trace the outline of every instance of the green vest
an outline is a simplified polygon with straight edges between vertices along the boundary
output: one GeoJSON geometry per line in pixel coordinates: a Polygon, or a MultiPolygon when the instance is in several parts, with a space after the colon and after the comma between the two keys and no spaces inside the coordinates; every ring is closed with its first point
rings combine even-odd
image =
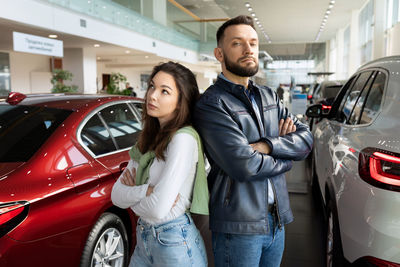
{"type": "MultiPolygon", "coordinates": [[[[196,168],[195,178],[193,191],[193,195],[191,203],[190,212],[193,213],[205,215],[209,215],[208,203],[209,199],[209,194],[208,190],[207,177],[205,169],[205,163],[202,145],[199,135],[193,127],[189,126],[180,129],[175,133],[187,133],[193,136],[196,140],[198,147],[198,160],[196,168]]],[[[137,162],[139,166],[136,171],[136,185],[141,185],[147,183],[149,176],[149,171],[155,157],[154,151],[149,151],[144,154],[140,152],[136,145],[134,145],[129,152],[130,157],[137,162]]]]}

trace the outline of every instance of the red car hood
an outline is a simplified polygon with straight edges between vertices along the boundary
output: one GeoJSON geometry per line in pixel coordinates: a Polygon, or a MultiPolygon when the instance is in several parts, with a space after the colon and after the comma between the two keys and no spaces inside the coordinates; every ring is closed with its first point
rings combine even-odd
{"type": "Polygon", "coordinates": [[[19,167],[25,163],[23,162],[5,162],[7,163],[2,162],[1,164],[0,162],[0,180],[7,178],[7,175],[15,170],[19,167]]]}

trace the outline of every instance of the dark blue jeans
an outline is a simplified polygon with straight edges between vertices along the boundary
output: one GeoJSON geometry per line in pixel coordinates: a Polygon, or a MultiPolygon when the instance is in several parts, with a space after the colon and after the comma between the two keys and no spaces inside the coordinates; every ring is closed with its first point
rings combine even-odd
{"type": "Polygon", "coordinates": [[[267,267],[279,267],[281,262],[284,249],[285,232],[283,226],[280,230],[274,216],[270,214],[268,216],[270,233],[268,235],[238,234],[233,234],[214,232],[212,234],[212,238],[215,266],[218,267],[254,267],[258,266],[267,267]]]}

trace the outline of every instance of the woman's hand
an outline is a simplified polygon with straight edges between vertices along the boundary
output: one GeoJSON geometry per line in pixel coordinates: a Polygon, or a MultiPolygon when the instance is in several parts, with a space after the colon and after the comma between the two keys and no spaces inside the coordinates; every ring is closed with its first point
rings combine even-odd
{"type": "Polygon", "coordinates": [[[132,172],[128,169],[127,168],[123,171],[121,179],[120,180],[123,185],[130,186],[135,186],[136,184],[136,169],[134,168],[133,167],[132,172]]]}

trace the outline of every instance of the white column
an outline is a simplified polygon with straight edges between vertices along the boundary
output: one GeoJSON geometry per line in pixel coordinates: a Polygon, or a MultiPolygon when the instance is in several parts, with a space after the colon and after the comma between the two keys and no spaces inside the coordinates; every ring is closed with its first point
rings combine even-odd
{"type": "Polygon", "coordinates": [[[83,50],[80,48],[67,48],[65,49],[64,50],[64,55],[62,63],[63,63],[63,69],[68,71],[72,73],[73,77],[72,76],[72,81],[68,81],[64,83],[67,85],[74,85],[78,86],[78,90],[79,92],[83,92],[84,87],[83,76],[83,50]]]}
{"type": "Polygon", "coordinates": [[[97,93],[96,80],[97,73],[96,60],[96,55],[94,49],[86,48],[72,48],[64,50],[63,69],[70,71],[73,75],[71,82],[66,82],[66,84],[71,85],[77,85],[79,89],[77,91],[89,94],[93,94],[97,93]]]}
{"type": "Polygon", "coordinates": [[[343,72],[344,69],[343,64],[344,41],[344,30],[343,28],[339,30],[338,31],[336,35],[336,68],[335,72],[336,76],[335,79],[346,79],[346,75],[343,72]]]}
{"type": "Polygon", "coordinates": [[[349,75],[351,75],[357,70],[360,65],[360,57],[359,36],[359,16],[360,10],[353,10],[351,15],[350,36],[350,41],[349,62],[349,67],[348,71],[349,75]]]}
{"type": "Polygon", "coordinates": [[[94,48],[84,48],[83,51],[83,69],[84,89],[84,93],[91,94],[96,94],[97,92],[97,67],[96,54],[94,48]]]}
{"type": "Polygon", "coordinates": [[[384,56],[384,42],[385,20],[385,1],[379,0],[375,0],[374,3],[374,30],[373,34],[372,55],[372,59],[376,59],[384,56]]]}

